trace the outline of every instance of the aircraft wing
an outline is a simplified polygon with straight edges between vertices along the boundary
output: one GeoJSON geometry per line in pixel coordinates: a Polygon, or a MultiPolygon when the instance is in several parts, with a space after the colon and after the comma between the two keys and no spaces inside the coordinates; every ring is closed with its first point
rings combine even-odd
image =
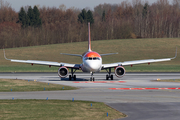
{"type": "Polygon", "coordinates": [[[152,59],[142,60],[128,61],[115,63],[105,64],[102,65],[102,69],[110,68],[120,66],[126,66],[130,65],[143,64],[148,63],[149,64],[154,62],[158,62],[169,61],[176,58],[177,54],[177,47],[176,50],[175,57],[171,58],[156,59],[152,59]]]}
{"type": "Polygon", "coordinates": [[[10,60],[12,62],[26,63],[34,65],[33,64],[43,65],[54,66],[59,67],[64,66],[68,68],[72,68],[79,69],[80,65],[81,64],[76,64],[62,63],[48,61],[44,61],[32,60],[21,60],[11,59],[7,59],[5,54],[5,50],[3,50],[4,52],[4,57],[6,60],[10,60]]]}

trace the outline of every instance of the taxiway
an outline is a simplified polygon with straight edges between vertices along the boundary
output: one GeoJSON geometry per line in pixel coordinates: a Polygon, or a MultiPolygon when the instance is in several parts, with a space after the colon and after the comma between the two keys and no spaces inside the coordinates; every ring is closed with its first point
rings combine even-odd
{"type": "Polygon", "coordinates": [[[176,89],[170,90],[113,90],[108,88],[180,88],[180,83],[159,82],[157,79],[180,79],[180,73],[128,73],[122,78],[114,77],[114,81],[108,80],[110,81],[105,81],[105,73],[95,74],[96,82],[89,82],[88,80],[91,75],[87,74],[77,73],[77,81],[69,81],[68,79],[64,79],[60,80],[57,73],[0,73],[0,78],[13,79],[36,80],[40,82],[44,82],[49,83],[67,85],[81,88],[77,90],[61,91],[50,91],[28,92],[0,92],[0,99],[12,99],[13,96],[16,99],[47,99],[45,98],[53,99],[72,100],[73,97],[75,101],[76,100],[83,100],[92,101],[103,102],[116,109],[128,115],[128,117],[122,120],[130,120],[134,119],[143,120],[152,120],[156,119],[161,120],[161,119],[166,120],[179,120],[180,116],[180,90],[174,90],[176,89]]]}

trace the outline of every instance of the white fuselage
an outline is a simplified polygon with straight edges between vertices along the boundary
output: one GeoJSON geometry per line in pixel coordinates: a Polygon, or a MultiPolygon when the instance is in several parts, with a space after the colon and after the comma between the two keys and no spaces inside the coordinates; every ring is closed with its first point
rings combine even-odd
{"type": "Polygon", "coordinates": [[[90,52],[86,54],[85,54],[82,59],[82,63],[83,62],[81,66],[82,71],[85,72],[100,72],[102,67],[102,59],[99,54],[97,55],[96,56],[97,52],[94,56],[93,54],[96,52],[90,52]],[[90,54],[92,55],[87,55],[90,54]]]}

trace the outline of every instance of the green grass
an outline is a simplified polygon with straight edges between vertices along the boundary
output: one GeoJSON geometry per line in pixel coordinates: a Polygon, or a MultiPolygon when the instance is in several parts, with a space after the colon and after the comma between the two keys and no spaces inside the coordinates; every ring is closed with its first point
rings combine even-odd
{"type": "Polygon", "coordinates": [[[169,80],[160,80],[160,82],[180,82],[180,79],[171,79],[169,80]]]}
{"type": "Polygon", "coordinates": [[[62,90],[74,90],[78,88],[73,87],[60,85],[54,84],[49,84],[48,86],[48,83],[37,82],[33,81],[21,80],[14,80],[4,79],[0,79],[0,92],[10,92],[12,88],[13,93],[14,92],[18,92],[29,91],[44,91],[44,87],[46,91],[62,90]]]}
{"type": "Polygon", "coordinates": [[[28,119],[35,120],[35,119],[42,120],[93,120],[109,120],[116,119],[124,117],[126,117],[127,116],[109,107],[103,103],[92,102],[83,101],[77,101],[71,102],[73,101],[57,100],[0,100],[0,119],[7,120],[30,120],[28,119]],[[107,111],[109,116],[107,118],[107,111]],[[91,103],[92,103],[92,107],[91,108],[91,103]]]}
{"type": "MultiPolygon", "coordinates": [[[[175,53],[176,47],[178,48],[178,54],[180,49],[180,38],[160,38],[158,39],[130,39],[110,40],[92,41],[92,50],[93,50],[101,54],[106,53],[111,53],[118,52],[118,55],[103,56],[103,63],[110,63],[128,61],[135,60],[150,59],[167,58],[174,57],[175,53]]],[[[6,49],[6,54],[7,58],[16,59],[30,60],[34,60],[53,61],[58,62],[75,63],[79,64],[82,62],[80,57],[62,55],[59,53],[64,53],[81,54],[87,50],[87,42],[75,42],[77,43],[72,43],[58,44],[38,46],[6,49]]],[[[3,50],[0,54],[0,72],[57,72],[58,68],[54,67],[49,68],[48,66],[42,66],[36,65],[32,66],[28,64],[18,63],[13,63],[4,59],[3,54],[3,50]]],[[[131,68],[125,66],[127,72],[180,72],[180,55],[178,55],[176,59],[168,62],[152,63],[151,65],[135,65],[131,68]]]]}

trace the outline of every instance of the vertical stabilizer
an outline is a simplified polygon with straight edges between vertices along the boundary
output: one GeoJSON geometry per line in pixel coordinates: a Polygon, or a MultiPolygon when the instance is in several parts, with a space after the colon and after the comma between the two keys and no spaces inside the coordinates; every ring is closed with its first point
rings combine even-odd
{"type": "Polygon", "coordinates": [[[90,22],[88,22],[88,51],[92,51],[91,48],[91,40],[90,27],[90,22]]]}

